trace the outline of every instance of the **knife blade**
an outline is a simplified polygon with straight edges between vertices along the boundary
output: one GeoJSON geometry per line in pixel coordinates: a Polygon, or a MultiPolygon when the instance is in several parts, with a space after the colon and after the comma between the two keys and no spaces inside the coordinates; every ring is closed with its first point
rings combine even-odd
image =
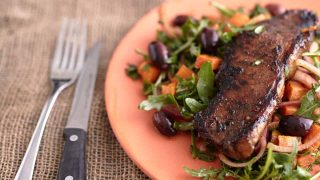
{"type": "Polygon", "coordinates": [[[84,66],[77,83],[74,97],[69,117],[66,125],[64,129],[64,134],[65,142],[64,149],[61,160],[58,173],[58,180],[81,180],[86,179],[85,147],[86,143],[86,132],[88,127],[88,123],[90,115],[90,110],[93,94],[97,72],[99,59],[99,54],[101,47],[101,43],[97,42],[88,52],[84,66]]]}

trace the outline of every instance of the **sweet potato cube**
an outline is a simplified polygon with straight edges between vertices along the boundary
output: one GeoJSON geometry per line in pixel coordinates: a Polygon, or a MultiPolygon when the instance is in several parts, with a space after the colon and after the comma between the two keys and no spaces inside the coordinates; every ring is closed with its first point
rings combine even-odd
{"type": "Polygon", "coordinates": [[[271,134],[271,141],[272,143],[277,144],[279,143],[278,138],[280,134],[281,133],[277,130],[273,130],[271,134]]]}
{"type": "Polygon", "coordinates": [[[161,88],[161,93],[164,94],[168,94],[175,95],[176,83],[177,82],[173,82],[171,83],[166,85],[162,85],[161,88]]]}
{"type": "Polygon", "coordinates": [[[307,92],[309,90],[306,88],[301,84],[295,81],[288,81],[290,82],[286,83],[285,90],[285,94],[286,98],[290,101],[299,100],[301,100],[307,92]]]}
{"type": "Polygon", "coordinates": [[[175,76],[185,79],[187,79],[191,78],[194,73],[193,72],[193,71],[184,65],[182,65],[179,69],[175,76]]]}
{"type": "Polygon", "coordinates": [[[196,60],[195,65],[196,68],[200,68],[201,67],[203,63],[208,62],[210,62],[212,67],[212,70],[217,70],[219,67],[222,61],[219,57],[211,56],[203,54],[199,54],[201,55],[198,55],[196,60]]]}
{"type": "Polygon", "coordinates": [[[240,27],[248,23],[250,19],[249,16],[243,13],[238,12],[236,13],[229,19],[229,23],[237,27],[240,27]]]}
{"type": "Polygon", "coordinates": [[[298,107],[293,105],[286,105],[288,106],[284,106],[280,108],[280,110],[281,114],[285,116],[292,115],[298,110],[298,107]]]}
{"type": "MultiPolygon", "coordinates": [[[[312,139],[317,135],[320,133],[320,125],[314,124],[313,124],[309,132],[303,139],[303,143],[306,143],[312,139]]],[[[320,141],[317,142],[308,148],[307,150],[313,152],[317,151],[317,150],[320,145],[320,141]]]]}
{"type": "Polygon", "coordinates": [[[298,165],[304,168],[308,168],[309,166],[315,162],[316,158],[310,154],[306,155],[301,155],[297,157],[297,161],[298,165]]]}
{"type": "Polygon", "coordinates": [[[295,141],[299,143],[297,144],[301,144],[301,139],[300,137],[290,136],[280,135],[278,136],[279,146],[294,146],[295,141]]]}
{"type": "Polygon", "coordinates": [[[150,83],[155,82],[158,77],[160,73],[160,70],[156,68],[156,67],[151,64],[151,62],[145,61],[143,61],[138,67],[138,72],[144,81],[150,83]]]}

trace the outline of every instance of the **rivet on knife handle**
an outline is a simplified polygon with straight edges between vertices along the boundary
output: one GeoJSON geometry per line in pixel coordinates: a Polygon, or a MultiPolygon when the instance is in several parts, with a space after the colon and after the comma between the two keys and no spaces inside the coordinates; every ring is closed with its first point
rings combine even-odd
{"type": "Polygon", "coordinates": [[[59,170],[58,180],[82,180],[86,179],[85,150],[86,138],[87,138],[85,130],[79,129],[68,128],[64,130],[64,132],[65,144],[63,153],[59,170]]]}

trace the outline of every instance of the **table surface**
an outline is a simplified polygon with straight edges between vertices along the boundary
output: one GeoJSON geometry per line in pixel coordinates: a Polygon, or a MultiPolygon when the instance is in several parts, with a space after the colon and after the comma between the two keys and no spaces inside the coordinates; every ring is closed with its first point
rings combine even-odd
{"type": "MultiPolygon", "coordinates": [[[[44,103],[50,92],[51,88],[48,76],[50,64],[61,20],[63,16],[86,18],[89,25],[88,48],[98,39],[103,40],[104,46],[101,55],[97,80],[94,95],[88,132],[87,155],[87,173],[88,179],[148,179],[133,163],[127,156],[118,143],[110,127],[105,109],[104,96],[104,87],[105,75],[108,61],[117,44],[134,23],[149,10],[159,4],[161,0],[53,0],[1,0],[0,5],[0,179],[13,179],[19,165],[22,159],[39,117],[44,103]]],[[[38,156],[33,179],[55,179],[56,177],[64,142],[62,135],[64,126],[68,117],[74,90],[74,86],[64,91],[58,99],[51,114],[46,127],[38,156]]]]}

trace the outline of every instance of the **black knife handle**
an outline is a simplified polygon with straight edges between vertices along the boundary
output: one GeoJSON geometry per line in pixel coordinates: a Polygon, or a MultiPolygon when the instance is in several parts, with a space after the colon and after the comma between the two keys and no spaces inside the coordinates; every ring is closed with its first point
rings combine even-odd
{"type": "Polygon", "coordinates": [[[64,150],[62,156],[60,164],[58,176],[58,180],[66,180],[70,179],[77,180],[85,180],[86,178],[86,172],[85,153],[86,137],[86,133],[85,131],[81,129],[71,128],[66,128],[64,131],[64,137],[66,141],[64,146],[64,150]]]}

